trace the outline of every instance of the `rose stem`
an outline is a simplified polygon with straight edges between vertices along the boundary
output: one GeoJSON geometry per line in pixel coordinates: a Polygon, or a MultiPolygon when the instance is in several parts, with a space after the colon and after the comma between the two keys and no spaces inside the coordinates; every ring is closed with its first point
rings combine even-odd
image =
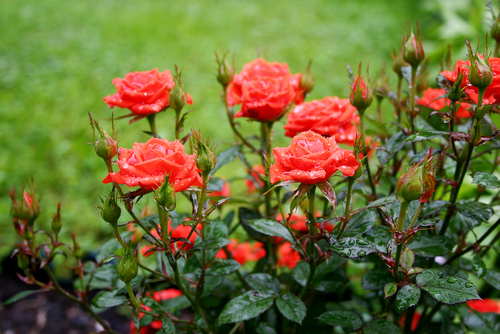
{"type": "MultiPolygon", "coordinates": [[[[309,220],[309,233],[311,234],[311,238],[308,239],[308,243],[309,265],[310,271],[305,285],[302,291],[301,297],[304,302],[308,298],[308,294],[314,275],[315,271],[315,267],[314,252],[315,251],[313,235],[314,230],[313,223],[309,220]]],[[[315,207],[315,193],[316,187],[314,184],[308,193],[309,201],[309,213],[310,217],[314,217],[315,207]]]]}
{"type": "Polygon", "coordinates": [[[352,177],[348,177],[348,190],[346,200],[346,205],[344,217],[344,222],[342,223],[337,236],[337,240],[339,240],[343,234],[347,227],[349,220],[351,198],[352,196],[352,190],[355,179],[352,177]]]}
{"type": "MultiPolygon", "coordinates": [[[[416,118],[415,109],[416,87],[416,75],[418,67],[416,67],[412,66],[411,72],[410,101],[410,120],[411,134],[415,134],[415,122],[416,118]]],[[[416,147],[416,143],[412,140],[412,148],[414,155],[417,153],[416,147]]]]}
{"type": "MultiPolygon", "coordinates": [[[[410,203],[407,201],[403,200],[400,207],[400,211],[397,224],[397,230],[398,232],[402,232],[404,228],[405,219],[407,211],[408,208],[410,203]]],[[[402,248],[403,243],[401,243],[397,246],[396,255],[394,266],[394,273],[393,273],[396,280],[398,282],[400,281],[399,270],[399,264],[402,248]]]]}
{"type": "Polygon", "coordinates": [[[175,139],[180,139],[181,128],[181,124],[180,119],[182,108],[176,108],[175,111],[176,115],[175,122],[175,139]]]}
{"type": "Polygon", "coordinates": [[[151,130],[152,133],[154,138],[159,138],[158,134],[155,120],[156,114],[156,113],[146,116],[149,122],[151,130]]]}
{"type": "Polygon", "coordinates": [[[140,308],[140,306],[133,292],[130,282],[125,282],[126,288],[129,295],[132,303],[134,307],[134,309],[140,308]]]}

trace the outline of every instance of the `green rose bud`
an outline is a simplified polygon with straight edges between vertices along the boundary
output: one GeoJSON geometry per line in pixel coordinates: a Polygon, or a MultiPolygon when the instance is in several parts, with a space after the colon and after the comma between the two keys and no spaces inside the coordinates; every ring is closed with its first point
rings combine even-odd
{"type": "Polygon", "coordinates": [[[97,121],[93,120],[90,113],[89,114],[90,124],[93,130],[93,137],[95,150],[97,155],[101,158],[107,161],[111,160],[118,152],[118,145],[116,140],[114,137],[116,137],[116,133],[113,134],[113,137],[110,136],[100,127],[97,121]]]}
{"type": "Polygon", "coordinates": [[[196,153],[196,165],[204,174],[209,172],[215,168],[217,160],[213,151],[209,146],[209,140],[204,140],[200,134],[193,130],[193,136],[194,146],[196,153]]]}
{"type": "Polygon", "coordinates": [[[131,252],[128,246],[124,254],[117,267],[117,271],[119,279],[124,282],[127,283],[133,280],[137,276],[138,272],[138,267],[137,260],[131,252]]]}
{"type": "MultiPolygon", "coordinates": [[[[373,100],[373,95],[368,80],[366,82],[361,75],[361,63],[358,69],[358,74],[354,77],[352,82],[351,87],[349,98],[352,105],[357,108],[359,113],[362,114],[371,104],[373,100]]],[[[367,72],[365,78],[368,78],[368,67],[367,72]]]]}
{"type": "Polygon", "coordinates": [[[52,214],[52,218],[51,227],[53,233],[57,235],[60,231],[62,228],[62,224],[60,212],[61,203],[58,204],[57,213],[52,214]]]}
{"type": "Polygon", "coordinates": [[[420,161],[419,164],[412,166],[410,170],[399,178],[396,187],[396,195],[400,201],[405,201],[410,202],[419,199],[424,193],[426,189],[424,174],[424,168],[420,161]]]}
{"type": "Polygon", "coordinates": [[[119,218],[121,214],[121,210],[119,206],[116,201],[115,191],[114,187],[110,194],[106,199],[103,204],[101,212],[101,216],[103,220],[109,223],[114,226],[116,226],[119,218]]]}
{"type": "Polygon", "coordinates": [[[470,68],[468,76],[469,82],[475,87],[481,89],[485,89],[492,83],[493,79],[493,74],[491,66],[489,62],[488,53],[486,48],[485,57],[479,55],[477,51],[474,53],[468,40],[465,38],[468,49],[468,57],[470,61],[470,68]]]}
{"type": "Polygon", "coordinates": [[[425,57],[425,53],[424,51],[419,29],[417,23],[417,31],[418,29],[417,37],[415,36],[411,26],[411,31],[409,35],[405,32],[405,36],[403,40],[404,46],[404,50],[403,57],[404,61],[410,65],[415,68],[422,62],[425,57]]]}
{"type": "Polygon", "coordinates": [[[170,96],[169,105],[172,109],[177,110],[181,110],[187,103],[187,95],[183,88],[183,86],[181,78],[181,72],[178,72],[178,69],[176,65],[176,73],[174,77],[175,84],[174,88],[170,91],[170,96]]]}
{"type": "Polygon", "coordinates": [[[155,200],[159,206],[166,210],[171,211],[175,209],[176,205],[176,194],[175,190],[172,185],[169,181],[169,175],[166,175],[163,182],[162,186],[158,188],[155,192],[155,200]]]}
{"type": "Polygon", "coordinates": [[[225,88],[227,87],[229,83],[233,80],[234,74],[234,70],[232,66],[227,62],[226,57],[229,51],[226,51],[220,59],[217,53],[215,53],[216,57],[217,67],[217,73],[216,77],[218,82],[225,88]]]}

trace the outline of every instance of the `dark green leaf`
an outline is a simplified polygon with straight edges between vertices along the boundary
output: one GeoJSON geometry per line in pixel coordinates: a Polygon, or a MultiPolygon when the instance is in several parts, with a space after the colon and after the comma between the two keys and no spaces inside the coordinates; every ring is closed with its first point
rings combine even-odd
{"type": "Polygon", "coordinates": [[[365,334],[401,334],[401,332],[399,328],[393,323],[383,319],[375,319],[370,322],[364,327],[363,332],[365,334]]]}
{"type": "Polygon", "coordinates": [[[415,227],[429,227],[434,226],[441,222],[441,220],[439,219],[426,219],[417,223],[415,227]]]}
{"type": "Polygon", "coordinates": [[[384,206],[386,205],[397,201],[397,199],[395,195],[391,195],[391,196],[384,197],[376,200],[374,201],[370,204],[363,208],[363,210],[365,209],[379,207],[384,206]]]}
{"type": "Polygon", "coordinates": [[[372,209],[367,211],[363,211],[355,215],[350,218],[349,223],[343,235],[345,237],[356,237],[365,233],[370,230],[373,225],[377,220],[376,214],[372,209]]]}
{"type": "Polygon", "coordinates": [[[96,258],[96,262],[99,263],[110,256],[113,255],[115,251],[121,248],[121,246],[119,242],[114,238],[113,238],[103,244],[98,248],[96,258]]]}
{"type": "Polygon", "coordinates": [[[228,234],[228,228],[220,218],[216,219],[210,223],[206,224],[203,228],[203,233],[204,239],[225,238],[227,238],[228,234]]]}
{"type": "Polygon", "coordinates": [[[161,318],[162,322],[162,328],[165,332],[167,334],[175,334],[175,326],[173,322],[168,318],[167,317],[163,317],[161,318]]]}
{"type": "Polygon", "coordinates": [[[468,314],[464,316],[464,322],[467,327],[468,328],[475,333],[480,334],[496,334],[500,333],[500,315],[493,313],[481,313],[473,312],[475,313],[468,314]]]}
{"type": "Polygon", "coordinates": [[[363,239],[353,238],[343,238],[329,248],[339,255],[344,257],[353,258],[363,257],[375,251],[375,250],[367,241],[363,239]]]}
{"type": "Polygon", "coordinates": [[[273,327],[268,324],[263,322],[259,322],[256,331],[257,334],[276,334],[276,332],[273,327]]]}
{"type": "Polygon", "coordinates": [[[331,273],[326,275],[320,280],[316,280],[316,273],[313,280],[312,287],[316,290],[324,292],[333,292],[337,291],[344,286],[346,282],[346,278],[338,273],[331,273]]]}
{"type": "MultiPolygon", "coordinates": [[[[313,280],[312,287],[316,290],[325,292],[329,292],[336,291],[344,285],[346,281],[345,277],[337,273],[330,272],[338,267],[340,261],[335,259],[330,268],[321,266],[323,265],[318,266],[319,271],[316,271],[313,280]]],[[[293,277],[297,282],[303,286],[305,286],[309,275],[310,269],[309,264],[305,262],[299,262],[294,268],[292,272],[293,277]]],[[[344,260],[345,263],[345,257],[344,260]]]]}
{"type": "Polygon", "coordinates": [[[397,284],[393,282],[389,282],[391,283],[387,283],[384,287],[384,296],[385,298],[389,297],[393,295],[397,292],[397,284]]]}
{"type": "Polygon", "coordinates": [[[343,257],[339,256],[335,254],[332,254],[327,261],[322,262],[319,266],[316,267],[313,282],[318,280],[318,282],[322,280],[324,276],[330,273],[339,267],[347,261],[347,259],[343,257]]]}
{"type": "Polygon", "coordinates": [[[277,298],[276,303],[278,308],[284,316],[290,320],[301,324],[305,316],[307,311],[305,306],[301,299],[294,295],[289,293],[287,293],[277,298]]]}
{"type": "Polygon", "coordinates": [[[416,283],[419,287],[420,286],[427,284],[427,283],[439,278],[442,274],[443,272],[443,268],[432,268],[430,269],[424,270],[424,271],[416,276],[416,283]]]}
{"type": "Polygon", "coordinates": [[[208,182],[207,189],[209,191],[222,191],[222,189],[224,185],[224,180],[221,179],[216,177],[211,177],[208,182]]]}
{"type": "Polygon", "coordinates": [[[431,257],[442,256],[448,253],[452,250],[454,246],[454,242],[449,238],[444,236],[431,235],[427,236],[419,235],[414,238],[414,240],[407,246],[412,250],[416,253],[414,254],[424,257],[431,257]]]}
{"type": "Polygon", "coordinates": [[[262,219],[247,220],[247,224],[255,230],[265,235],[281,237],[282,238],[293,243],[294,243],[293,237],[287,229],[287,228],[282,225],[278,222],[272,219],[266,218],[260,218],[262,219]]]}
{"type": "Polygon", "coordinates": [[[493,214],[493,209],[490,205],[483,203],[474,201],[470,201],[460,200],[457,205],[457,211],[461,213],[462,215],[475,220],[479,222],[486,222],[490,219],[493,214]]]}
{"type": "Polygon", "coordinates": [[[266,238],[268,238],[266,235],[261,233],[257,231],[253,228],[246,222],[249,220],[256,219],[261,217],[260,213],[258,211],[248,208],[243,207],[239,209],[239,224],[241,224],[250,237],[254,239],[262,242],[266,242],[266,238]]]}
{"type": "Polygon", "coordinates": [[[210,175],[212,175],[219,169],[232,161],[237,157],[239,152],[240,152],[242,147],[241,145],[236,145],[238,146],[233,146],[217,154],[216,158],[217,160],[215,168],[210,172],[210,175]]]}
{"type": "Polygon", "coordinates": [[[25,290],[27,291],[23,291],[16,294],[3,303],[2,306],[6,306],[11,304],[15,302],[32,294],[35,294],[40,292],[44,292],[47,290],[25,290]]]}
{"type": "Polygon", "coordinates": [[[227,239],[223,238],[214,238],[212,239],[207,239],[202,242],[198,243],[196,243],[192,249],[194,250],[192,251],[200,251],[204,249],[213,249],[217,250],[220,249],[230,243],[232,242],[227,239]]]}
{"type": "Polygon", "coordinates": [[[393,280],[393,276],[389,270],[384,268],[375,268],[374,270],[370,270],[366,272],[366,273],[362,278],[362,288],[365,290],[379,290],[383,289],[385,285],[393,280]]]}
{"type": "Polygon", "coordinates": [[[107,291],[103,291],[105,292],[101,292],[95,296],[92,300],[92,304],[96,307],[103,308],[107,308],[116,306],[121,305],[127,302],[128,301],[126,297],[122,295],[115,295],[115,292],[107,291]]]}
{"type": "Polygon", "coordinates": [[[444,209],[449,205],[449,202],[440,200],[429,202],[423,207],[422,211],[422,216],[426,217],[427,216],[433,215],[440,212],[444,209]]]}
{"type": "Polygon", "coordinates": [[[472,174],[474,180],[471,182],[482,186],[488,188],[495,189],[500,188],[500,181],[495,175],[485,172],[476,172],[472,174]]]}
{"type": "Polygon", "coordinates": [[[387,253],[387,242],[391,239],[392,235],[389,230],[386,226],[377,225],[372,227],[365,235],[364,238],[378,251],[382,253],[387,253]]]}
{"type": "Polygon", "coordinates": [[[444,135],[448,135],[449,133],[445,131],[424,131],[419,133],[413,134],[407,137],[404,141],[405,143],[408,142],[418,142],[426,140],[444,135]]]}
{"type": "Polygon", "coordinates": [[[387,142],[385,146],[384,145],[385,150],[377,150],[376,155],[381,165],[385,165],[391,159],[392,159],[395,154],[400,151],[404,144],[404,140],[406,139],[406,134],[403,132],[398,132],[391,136],[391,137],[387,142]]]}
{"type": "Polygon", "coordinates": [[[225,305],[219,318],[219,323],[231,323],[244,321],[256,317],[268,309],[272,304],[275,298],[274,296],[267,296],[269,295],[262,296],[256,291],[248,291],[248,292],[231,300],[225,305]]]}
{"type": "Polygon", "coordinates": [[[216,259],[212,264],[206,271],[206,275],[220,276],[227,275],[239,269],[240,265],[237,261],[230,259],[224,260],[216,259]]]}
{"type": "Polygon", "coordinates": [[[500,290],[500,272],[490,269],[488,269],[484,277],[485,281],[496,289],[499,290],[500,290]]]}
{"type": "Polygon", "coordinates": [[[429,293],[434,300],[447,305],[452,305],[462,303],[469,300],[474,300],[480,298],[473,283],[463,278],[454,276],[447,276],[449,277],[439,278],[427,282],[421,288],[429,293]]]}
{"type": "Polygon", "coordinates": [[[245,279],[250,286],[256,290],[263,294],[279,294],[281,290],[280,284],[278,280],[274,277],[268,274],[262,273],[252,274],[248,275],[245,279]]]}
{"type": "Polygon", "coordinates": [[[323,322],[329,325],[336,326],[340,326],[349,328],[353,330],[357,330],[363,326],[363,322],[361,320],[358,315],[352,312],[348,311],[334,310],[336,311],[329,311],[322,314],[318,319],[323,322]]]}
{"type": "Polygon", "coordinates": [[[186,296],[182,295],[181,296],[167,300],[163,301],[163,306],[168,310],[172,312],[183,309],[190,306],[191,305],[189,301],[186,296]]]}
{"type": "Polygon", "coordinates": [[[478,254],[475,254],[472,261],[472,268],[474,273],[478,279],[481,279],[485,275],[487,270],[486,267],[485,263],[483,262],[478,254]]]}
{"type": "Polygon", "coordinates": [[[396,297],[395,305],[396,311],[400,314],[404,311],[409,307],[416,306],[420,299],[421,293],[421,289],[414,285],[404,285],[399,291],[396,297]]]}

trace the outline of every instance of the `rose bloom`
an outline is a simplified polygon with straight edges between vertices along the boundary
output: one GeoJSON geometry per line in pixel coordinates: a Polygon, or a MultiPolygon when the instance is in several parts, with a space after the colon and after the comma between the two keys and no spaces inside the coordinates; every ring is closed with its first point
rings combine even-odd
{"type": "MultiPolygon", "coordinates": [[[[118,78],[113,79],[113,84],[115,85],[118,92],[113,95],[108,96],[103,99],[106,104],[112,108],[116,106],[122,108],[128,108],[133,113],[129,116],[137,116],[131,122],[139,119],[151,114],[157,113],[163,110],[169,106],[170,92],[174,87],[175,83],[169,70],[160,73],[157,68],[150,71],[140,72],[132,72],[127,74],[124,79],[118,78]]],[[[188,104],[192,104],[192,100],[188,93],[186,95],[188,104]]]]}
{"type": "Polygon", "coordinates": [[[259,175],[264,175],[266,174],[265,169],[262,165],[257,165],[252,167],[253,171],[247,170],[247,172],[253,177],[245,179],[245,183],[247,187],[247,189],[249,193],[253,193],[255,192],[257,188],[255,182],[261,189],[264,187],[264,183],[261,179],[259,175]]]}
{"type": "MultiPolygon", "coordinates": [[[[168,223],[168,234],[172,231],[171,238],[182,238],[187,239],[188,236],[192,228],[191,226],[185,226],[182,224],[179,225],[172,230],[171,227],[171,220],[168,223]]],[[[197,234],[196,232],[193,232],[188,240],[190,240],[183,249],[188,250],[192,248],[196,238],[197,234]]],[[[178,249],[181,249],[185,241],[175,241],[170,244],[173,253],[178,249]]],[[[147,257],[153,253],[153,252],[146,253],[154,246],[148,245],[144,245],[146,246],[141,247],[141,253],[145,257],[147,257]]],[[[153,236],[159,238],[159,235],[155,228],[150,230],[150,231],[153,236]]],[[[197,230],[201,231],[202,227],[199,223],[196,228],[197,230]]]]}
{"type": "Polygon", "coordinates": [[[359,116],[355,107],[351,105],[348,99],[340,99],[337,97],[326,97],[321,100],[316,100],[309,102],[305,102],[294,107],[287,117],[287,123],[284,127],[286,136],[293,137],[299,133],[311,130],[312,131],[327,137],[335,136],[335,140],[339,143],[345,144],[353,146],[358,132],[355,124],[359,124],[359,116]]]}
{"type": "MultiPolygon", "coordinates": [[[[257,261],[266,255],[266,251],[263,247],[264,245],[260,242],[255,242],[252,244],[249,242],[238,243],[238,240],[234,239],[231,239],[232,243],[228,244],[226,247],[236,261],[242,265],[249,261],[257,261]]],[[[227,255],[223,249],[222,249],[216,254],[216,258],[227,259],[227,255]]]]}
{"type": "MultiPolygon", "coordinates": [[[[477,104],[478,100],[478,88],[471,85],[468,78],[469,70],[471,64],[469,60],[466,61],[458,60],[453,71],[443,71],[441,73],[445,78],[453,83],[457,80],[459,73],[463,73],[464,77],[461,86],[469,98],[468,102],[477,104]]],[[[483,104],[496,104],[500,103],[500,58],[488,58],[494,75],[492,83],[488,87],[485,92],[483,100],[483,104]]],[[[484,56],[478,55],[482,58],[484,56]]]]}
{"type": "Polygon", "coordinates": [[[485,298],[482,300],[471,300],[466,302],[469,307],[474,310],[481,313],[500,313],[500,301],[493,299],[485,298]]]}
{"type": "Polygon", "coordinates": [[[227,102],[230,107],[241,103],[241,109],[234,117],[248,117],[260,121],[270,121],[274,120],[284,112],[287,106],[294,102],[299,103],[303,100],[303,89],[300,88],[301,74],[291,75],[287,64],[281,64],[277,62],[271,63],[259,58],[245,65],[240,73],[235,75],[233,79],[227,88],[227,102]]]}
{"type": "MultiPolygon", "coordinates": [[[[164,290],[158,291],[154,291],[152,297],[155,301],[160,302],[166,300],[172,299],[178,297],[182,295],[182,291],[172,288],[164,290]]],[[[154,334],[162,329],[162,322],[158,320],[154,320],[148,325],[140,327],[139,334],[154,334]]],[[[130,326],[130,334],[137,334],[137,331],[134,325],[132,320],[130,326]]],[[[152,311],[152,309],[144,305],[141,306],[147,311],[152,311]]],[[[144,312],[139,315],[139,320],[144,316],[144,312]]]]}
{"type": "Polygon", "coordinates": [[[275,164],[270,167],[270,175],[271,183],[292,180],[307,184],[315,184],[320,182],[324,182],[337,171],[341,171],[344,176],[353,176],[360,164],[352,151],[340,148],[336,143],[335,137],[325,138],[318,134],[311,131],[306,131],[294,137],[290,146],[285,148],[274,148],[273,152],[275,164]]]}
{"type": "Polygon", "coordinates": [[[115,182],[119,184],[125,184],[130,187],[139,186],[146,190],[151,190],[160,187],[164,180],[165,174],[169,174],[169,180],[176,192],[185,190],[192,186],[202,186],[202,179],[199,173],[200,171],[196,166],[196,156],[184,153],[184,146],[177,140],[170,142],[165,139],[151,138],[147,143],[134,143],[132,149],[119,148],[119,158],[117,162],[120,169],[118,173],[111,173],[101,182],[106,183],[115,182]]]}
{"type": "MultiPolygon", "coordinates": [[[[290,227],[298,232],[303,235],[308,234],[308,230],[306,221],[307,221],[306,215],[300,215],[292,214],[289,221],[290,227]]],[[[324,229],[331,233],[335,227],[329,222],[323,224],[324,229]]],[[[278,237],[273,237],[273,243],[278,244],[282,242],[284,238],[278,237]]],[[[282,221],[283,219],[281,214],[276,215],[276,220],[282,221]]],[[[320,217],[321,213],[316,211],[315,217],[320,217]]],[[[321,224],[319,223],[314,224],[319,228],[321,228],[321,224]]]]}
{"type": "MultiPolygon", "coordinates": [[[[422,97],[415,102],[418,104],[427,107],[433,110],[438,111],[442,109],[446,106],[450,106],[450,101],[444,97],[438,98],[446,94],[446,92],[444,89],[434,88],[428,88],[423,92],[422,97]],[[448,103],[445,105],[446,101],[448,103]]],[[[472,116],[471,115],[467,108],[469,108],[470,105],[466,103],[458,103],[458,109],[455,113],[455,117],[458,119],[468,118],[472,116]]]]}
{"type": "Polygon", "coordinates": [[[300,256],[298,252],[294,250],[291,246],[291,243],[287,241],[283,243],[283,244],[279,246],[278,251],[277,258],[278,256],[277,266],[280,267],[287,267],[291,269],[293,269],[296,265],[299,260],[300,262],[300,256]]]}

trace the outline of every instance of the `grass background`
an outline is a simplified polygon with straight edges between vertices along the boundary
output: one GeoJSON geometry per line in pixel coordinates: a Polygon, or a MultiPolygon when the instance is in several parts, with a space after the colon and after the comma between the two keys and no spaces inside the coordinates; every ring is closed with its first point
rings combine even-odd
{"type": "MultiPolygon", "coordinates": [[[[33,179],[41,200],[42,213],[38,222],[39,226],[49,228],[51,212],[55,211],[58,202],[62,202],[63,234],[75,233],[86,251],[95,249],[111,232],[91,204],[99,202],[97,196],[110,190],[100,182],[106,175],[105,167],[87,142],[92,140],[87,115],[88,110],[109,131],[111,111],[102,101],[103,97],[116,92],[111,80],[132,71],[173,69],[175,64],[182,68],[184,86],[194,99],[194,111],[186,123],[187,128],[198,128],[222,149],[229,146],[233,137],[220,101],[220,88],[215,79],[214,51],[230,50],[235,52],[236,71],[255,58],[259,50],[271,61],[288,62],[292,73],[302,71],[311,58],[316,76],[316,87],[311,96],[312,100],[329,95],[347,96],[346,61],[354,68],[359,62],[367,63],[375,74],[384,61],[390,64],[392,48],[399,48],[406,21],[413,23],[418,19],[424,37],[427,55],[437,61],[445,40],[451,41],[455,55],[464,59],[463,37],[467,36],[474,40],[486,30],[484,2],[475,0],[404,0],[368,0],[346,1],[308,0],[246,1],[240,0],[198,1],[130,1],[126,0],[82,1],[0,1],[0,147],[0,258],[8,253],[9,247],[16,239],[9,215],[10,199],[6,192],[33,179]]],[[[140,131],[149,129],[145,120],[129,125],[127,120],[117,120],[117,128],[121,147],[131,147],[133,142],[145,142],[149,137],[140,131]]],[[[168,111],[158,117],[160,136],[173,139],[173,113],[168,111]]],[[[218,176],[244,175],[244,169],[236,166],[221,171],[218,176]]],[[[289,139],[283,137],[282,126],[276,126],[276,145],[288,145],[289,139]]],[[[250,134],[258,129],[257,124],[240,121],[244,133],[250,134]]],[[[115,116],[125,115],[128,111],[115,108],[115,116]]],[[[437,66],[430,75],[431,81],[437,73],[437,66]]]]}

